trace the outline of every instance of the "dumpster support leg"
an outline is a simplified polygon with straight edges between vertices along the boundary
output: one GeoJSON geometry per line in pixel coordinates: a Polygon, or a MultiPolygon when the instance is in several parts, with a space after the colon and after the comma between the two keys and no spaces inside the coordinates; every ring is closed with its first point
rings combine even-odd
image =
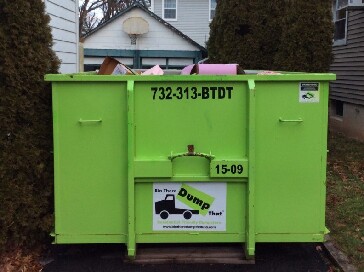
{"type": "Polygon", "coordinates": [[[134,258],[136,253],[135,228],[135,193],[134,170],[134,141],[135,137],[134,132],[134,81],[128,81],[127,84],[128,123],[128,238],[127,242],[128,258],[134,258]]]}
{"type": "Polygon", "coordinates": [[[254,210],[255,202],[255,118],[255,84],[254,80],[248,80],[249,94],[249,125],[248,143],[249,157],[249,176],[247,186],[248,186],[247,195],[247,227],[245,251],[246,258],[253,258],[255,254],[255,208],[254,210]]]}

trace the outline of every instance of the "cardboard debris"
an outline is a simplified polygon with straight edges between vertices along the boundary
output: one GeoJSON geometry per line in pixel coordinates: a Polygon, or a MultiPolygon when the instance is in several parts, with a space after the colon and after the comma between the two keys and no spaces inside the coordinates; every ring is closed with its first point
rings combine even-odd
{"type": "Polygon", "coordinates": [[[135,75],[136,73],[128,67],[117,60],[111,57],[106,57],[103,62],[98,73],[100,75],[135,75]]]}
{"type": "Polygon", "coordinates": [[[191,65],[189,65],[185,67],[181,70],[181,75],[190,75],[195,65],[193,64],[191,65]]]}
{"type": "Polygon", "coordinates": [[[244,70],[237,64],[196,64],[194,65],[190,65],[184,68],[181,72],[182,75],[191,74],[210,75],[230,75],[245,74],[244,70]]]}
{"type": "Polygon", "coordinates": [[[163,75],[164,73],[162,69],[161,69],[159,65],[155,65],[155,66],[141,73],[141,75],[163,75]]]}

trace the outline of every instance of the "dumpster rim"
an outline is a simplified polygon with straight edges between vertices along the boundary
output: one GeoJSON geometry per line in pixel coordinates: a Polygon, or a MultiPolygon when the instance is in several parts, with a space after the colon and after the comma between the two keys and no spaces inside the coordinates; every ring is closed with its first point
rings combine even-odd
{"type": "Polygon", "coordinates": [[[244,82],[249,80],[260,81],[327,81],[336,80],[336,74],[330,73],[290,73],[278,75],[254,75],[250,74],[244,75],[167,75],[157,76],[153,75],[149,76],[135,75],[120,76],[122,75],[102,75],[79,73],[77,74],[46,74],[44,78],[47,81],[71,81],[75,82],[80,81],[107,82],[118,81],[125,82],[129,81],[144,82],[172,81],[189,82],[193,82],[224,81],[240,81],[244,82]]]}

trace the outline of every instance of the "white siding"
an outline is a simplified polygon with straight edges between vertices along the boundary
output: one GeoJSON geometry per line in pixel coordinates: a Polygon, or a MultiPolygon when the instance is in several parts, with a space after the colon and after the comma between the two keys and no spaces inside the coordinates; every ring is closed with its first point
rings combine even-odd
{"type": "Polygon", "coordinates": [[[142,64],[145,65],[166,65],[166,59],[158,58],[143,58],[142,60],[142,64]]]}
{"type": "Polygon", "coordinates": [[[333,51],[334,59],[330,70],[337,75],[337,80],[332,82],[331,81],[330,98],[355,104],[364,105],[364,11],[359,10],[357,11],[353,10],[348,12],[347,31],[347,40],[345,45],[337,46],[333,46],[333,51]]]}
{"type": "MultiPolygon", "coordinates": [[[[210,28],[209,26],[210,22],[209,17],[209,0],[177,0],[177,20],[171,21],[165,20],[169,23],[198,43],[205,48],[207,41],[209,37],[210,28]]],[[[163,13],[162,8],[162,0],[154,0],[154,13],[162,18],[163,13]]]]}
{"type": "MultiPolygon", "coordinates": [[[[168,63],[168,65],[177,66],[186,66],[192,64],[193,64],[193,59],[189,59],[173,58],[169,58],[168,63]]],[[[151,65],[149,66],[158,65],[165,65],[167,64],[166,59],[160,58],[143,58],[142,60],[142,64],[145,65],[151,65]]]]}
{"type": "Polygon", "coordinates": [[[46,7],[46,11],[51,18],[50,25],[52,29],[53,40],[54,42],[53,49],[61,60],[60,73],[73,73],[78,72],[79,65],[78,46],[78,0],[45,0],[46,7]]]}
{"type": "MultiPolygon", "coordinates": [[[[84,59],[84,64],[86,65],[90,64],[94,65],[97,64],[101,65],[105,58],[103,57],[89,57],[84,59]]],[[[120,62],[126,65],[133,65],[133,58],[114,58],[116,59],[120,62]]]]}
{"type": "Polygon", "coordinates": [[[193,59],[182,59],[174,58],[170,58],[169,61],[170,64],[175,65],[185,66],[193,64],[193,59]]]}
{"type": "Polygon", "coordinates": [[[141,9],[136,8],[118,18],[97,31],[85,39],[84,44],[84,49],[120,49],[133,50],[137,49],[148,50],[173,50],[196,51],[200,50],[198,48],[167,27],[162,24],[141,9]],[[138,38],[136,45],[132,45],[129,36],[122,30],[123,22],[130,17],[142,17],[149,23],[149,32],[138,38]]]}

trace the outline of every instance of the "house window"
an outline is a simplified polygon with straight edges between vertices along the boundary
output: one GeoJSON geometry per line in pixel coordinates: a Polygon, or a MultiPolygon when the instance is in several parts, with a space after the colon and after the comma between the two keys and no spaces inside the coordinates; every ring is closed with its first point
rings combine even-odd
{"type": "Polygon", "coordinates": [[[343,102],[338,100],[334,100],[335,106],[334,105],[335,111],[335,115],[341,117],[343,117],[343,108],[344,104],[343,106],[344,103],[343,102]]]}
{"type": "Polygon", "coordinates": [[[344,112],[344,102],[339,100],[333,99],[331,99],[330,102],[330,114],[332,117],[343,118],[344,112]]]}
{"type": "Polygon", "coordinates": [[[215,16],[216,4],[217,0],[209,0],[210,3],[209,8],[209,20],[211,21],[214,17],[215,16]]]}
{"type": "Polygon", "coordinates": [[[177,20],[177,0],[163,0],[163,18],[167,20],[177,20]]]}
{"type": "Polygon", "coordinates": [[[334,43],[338,44],[338,42],[345,42],[346,40],[347,24],[347,12],[348,0],[333,0],[333,17],[335,26],[334,39],[334,43]]]}

